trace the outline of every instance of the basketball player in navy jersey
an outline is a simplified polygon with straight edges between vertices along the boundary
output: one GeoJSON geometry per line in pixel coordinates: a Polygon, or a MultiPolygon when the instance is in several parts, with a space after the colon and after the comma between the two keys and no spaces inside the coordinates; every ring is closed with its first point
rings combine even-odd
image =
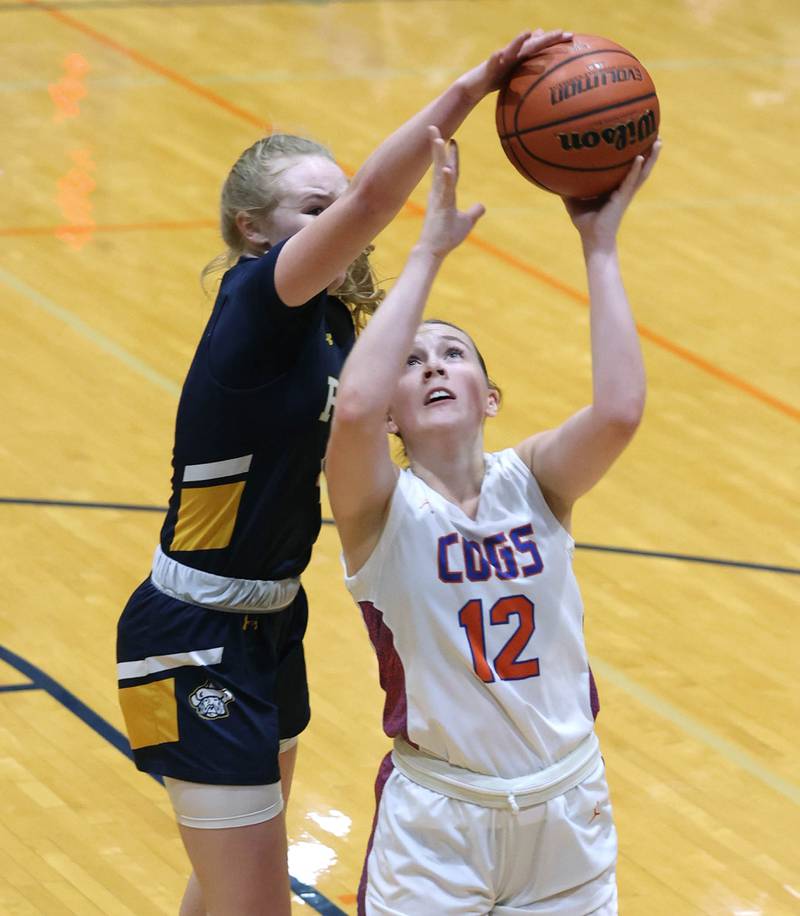
{"type": "Polygon", "coordinates": [[[616,835],[594,723],[595,703],[582,629],[583,606],[572,568],[571,514],[574,501],[600,480],[631,439],[641,419],[645,397],[645,376],[636,330],[620,275],[615,238],[623,213],[656,162],[659,144],[646,163],[638,156],[621,186],[604,201],[565,201],[582,242],[590,289],[593,381],[593,402],[559,425],[492,455],[483,451],[483,424],[498,411],[499,395],[471,338],[462,329],[436,320],[420,323],[430,289],[444,257],[462,242],[484,210],[479,204],[462,213],[456,208],[457,154],[432,127],[434,176],[424,228],[396,284],[356,344],[342,374],[326,463],[329,497],[342,543],[348,588],[359,603],[377,654],[385,694],[384,727],[395,747],[382,766],[376,787],[378,807],[360,893],[359,912],[368,916],[476,916],[524,913],[552,916],[611,916],[617,912],[616,835]],[[391,461],[386,432],[400,436],[410,465],[403,472],[391,461]]]}
{"type": "Polygon", "coordinates": [[[318,480],[343,362],[353,344],[355,330],[380,299],[364,249],[398,212],[430,163],[429,123],[449,137],[484,95],[494,90],[517,62],[570,34],[526,32],[466,74],[381,144],[349,183],[326,149],[302,138],[279,135],[263,139],[241,155],[224,184],[221,206],[222,235],[228,245],[227,270],[183,387],[176,423],[171,499],[150,575],[132,595],[121,617],[118,632],[118,671],[121,703],[137,768],[164,777],[193,870],[180,913],[286,916],[291,912],[283,805],[289,791],[299,735],[310,718],[302,642],[308,611],[300,579],[320,527],[318,480]]]}

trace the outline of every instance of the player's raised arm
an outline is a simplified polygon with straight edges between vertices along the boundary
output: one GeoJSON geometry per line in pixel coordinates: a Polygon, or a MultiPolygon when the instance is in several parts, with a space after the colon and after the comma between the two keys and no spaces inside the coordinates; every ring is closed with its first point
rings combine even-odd
{"type": "Polygon", "coordinates": [[[568,212],[581,237],[589,284],[592,369],[592,402],[557,428],[540,433],[520,443],[516,450],[532,470],[556,515],[567,522],[572,503],[600,480],[634,435],[643,414],[646,391],[645,372],[635,323],[621,277],[617,247],[617,231],[628,205],[653,168],[661,148],[657,142],[649,159],[638,156],[623,183],[605,200],[565,200],[568,212]]]}
{"type": "Polygon", "coordinates": [[[458,176],[458,153],[454,140],[446,144],[435,127],[429,127],[428,141],[433,151],[433,178],[423,230],[391,292],[357,341],[341,375],[325,467],[330,501],[350,573],[355,572],[368,558],[380,534],[398,471],[390,456],[387,440],[387,422],[392,396],[410,358],[413,343],[434,279],[446,255],[462,242],[485,210],[479,203],[464,212],[457,210],[455,193],[458,176]]]}
{"type": "Polygon", "coordinates": [[[482,98],[497,89],[505,76],[520,61],[557,42],[569,40],[572,34],[557,30],[545,32],[539,29],[534,32],[523,32],[480,64],[462,75],[440,96],[408,120],[380,145],[357,172],[345,193],[286,243],[279,256],[275,274],[276,291],[288,306],[300,305],[322,289],[327,289],[398,212],[431,163],[428,126],[435,126],[443,138],[448,140],[482,98]]]}

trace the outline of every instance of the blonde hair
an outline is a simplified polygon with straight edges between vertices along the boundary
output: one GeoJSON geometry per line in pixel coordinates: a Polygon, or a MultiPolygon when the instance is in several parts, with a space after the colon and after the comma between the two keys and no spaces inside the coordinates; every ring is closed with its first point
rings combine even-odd
{"type": "MultiPolygon", "coordinates": [[[[286,167],[285,159],[296,159],[306,156],[319,156],[335,161],[332,153],[325,147],[311,139],[285,134],[273,134],[259,140],[240,155],[223,184],[220,202],[220,231],[228,249],[206,265],[201,274],[201,284],[209,292],[206,282],[211,274],[231,267],[245,250],[244,241],[236,222],[236,215],[243,211],[267,215],[279,204],[283,191],[279,177],[286,167]]],[[[349,306],[357,331],[363,328],[369,315],[373,313],[386,293],[380,289],[368,256],[375,247],[370,244],[348,268],[344,282],[334,293],[349,306]]]]}

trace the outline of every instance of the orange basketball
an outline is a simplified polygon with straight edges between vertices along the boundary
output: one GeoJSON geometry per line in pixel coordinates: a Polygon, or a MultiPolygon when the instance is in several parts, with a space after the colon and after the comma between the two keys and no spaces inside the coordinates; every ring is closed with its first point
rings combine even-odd
{"type": "Polygon", "coordinates": [[[660,116],[659,105],[653,81],[641,63],[630,51],[607,39],[589,35],[575,35],[571,41],[555,45],[516,66],[500,90],[496,109],[496,124],[502,147],[510,161],[525,178],[544,189],[565,196],[584,198],[596,197],[612,190],[622,181],[636,155],[647,153],[657,138],[660,116]]]}

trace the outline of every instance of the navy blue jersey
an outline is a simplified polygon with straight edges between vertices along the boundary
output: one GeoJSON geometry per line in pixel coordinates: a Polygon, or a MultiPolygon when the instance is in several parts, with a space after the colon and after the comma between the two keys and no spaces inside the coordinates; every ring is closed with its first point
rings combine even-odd
{"type": "Polygon", "coordinates": [[[307,564],[320,527],[319,478],[341,366],[354,341],[353,325],[347,305],[323,291],[300,307],[288,308],[279,298],[274,287],[274,268],[282,242],[260,258],[243,258],[223,276],[215,304],[184,384],[177,414],[170,504],[160,538],[164,554],[187,566],[224,577],[271,580],[298,576],[307,564]]]}

